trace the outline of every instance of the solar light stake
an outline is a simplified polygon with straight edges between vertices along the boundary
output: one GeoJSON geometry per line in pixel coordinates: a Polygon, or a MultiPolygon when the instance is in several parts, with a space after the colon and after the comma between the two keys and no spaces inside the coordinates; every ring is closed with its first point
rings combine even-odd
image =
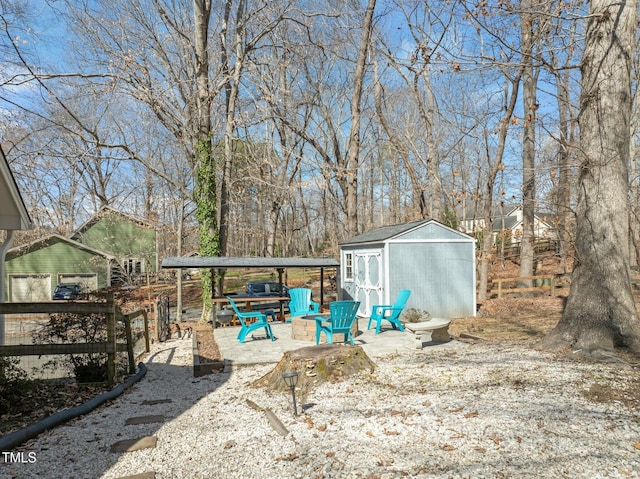
{"type": "Polygon", "coordinates": [[[289,372],[287,373],[283,373],[282,376],[283,379],[290,389],[292,393],[294,411],[294,415],[297,416],[297,407],[295,393],[295,387],[297,383],[298,379],[298,372],[289,372]]]}

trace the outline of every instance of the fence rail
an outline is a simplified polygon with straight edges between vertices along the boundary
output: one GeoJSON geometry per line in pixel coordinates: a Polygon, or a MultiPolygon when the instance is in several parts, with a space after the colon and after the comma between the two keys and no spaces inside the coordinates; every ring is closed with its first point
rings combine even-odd
{"type": "MultiPolygon", "coordinates": [[[[488,291],[489,295],[496,295],[499,299],[505,294],[527,292],[547,292],[551,296],[556,296],[560,288],[568,282],[569,274],[549,274],[547,275],[540,275],[524,277],[498,278],[488,282],[488,291]],[[529,287],[510,287],[509,284],[516,284],[523,281],[533,281],[535,286],[529,287]]],[[[633,269],[630,271],[632,287],[640,289],[640,274],[633,269]]]]}
{"type": "MultiPolygon", "coordinates": [[[[546,238],[540,238],[535,240],[533,247],[535,253],[542,253],[551,251],[558,254],[560,245],[558,240],[546,238]]],[[[521,252],[521,242],[515,242],[510,244],[496,245],[495,248],[497,252],[507,258],[511,258],[515,256],[519,256],[521,252]]]]}
{"type": "Polygon", "coordinates": [[[150,352],[149,329],[147,311],[141,310],[126,314],[117,310],[112,296],[106,301],[99,302],[83,301],[66,301],[30,303],[0,303],[0,314],[5,315],[11,314],[58,313],[85,314],[105,314],[106,318],[105,325],[108,340],[100,342],[53,344],[30,344],[0,345],[0,356],[40,356],[53,355],[102,353],[107,354],[107,380],[109,384],[113,384],[117,381],[116,353],[121,352],[127,352],[129,365],[129,374],[135,373],[135,342],[131,325],[132,320],[142,317],[144,321],[144,329],[142,333],[145,339],[145,351],[150,352]],[[126,342],[122,343],[118,342],[116,336],[116,321],[123,321],[125,326],[126,342]]]}
{"type": "Polygon", "coordinates": [[[495,288],[491,288],[489,292],[493,295],[494,291],[499,299],[504,294],[512,293],[533,292],[549,290],[549,296],[555,296],[556,279],[561,275],[551,275],[540,275],[524,277],[506,278],[500,278],[492,280],[491,283],[498,286],[495,288]],[[519,283],[526,281],[533,281],[535,286],[511,287],[504,288],[504,283],[519,283]]]}

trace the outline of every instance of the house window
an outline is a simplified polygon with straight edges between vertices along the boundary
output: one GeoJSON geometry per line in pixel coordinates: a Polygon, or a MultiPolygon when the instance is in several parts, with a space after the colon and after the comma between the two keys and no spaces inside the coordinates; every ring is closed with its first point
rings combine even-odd
{"type": "Polygon", "coordinates": [[[344,281],[353,281],[354,277],[353,266],[353,253],[347,252],[344,256],[344,281]]]}
{"type": "Polygon", "coordinates": [[[145,264],[144,260],[137,258],[128,258],[123,261],[123,269],[126,273],[130,275],[135,274],[141,274],[145,272],[144,264],[145,264]]]}

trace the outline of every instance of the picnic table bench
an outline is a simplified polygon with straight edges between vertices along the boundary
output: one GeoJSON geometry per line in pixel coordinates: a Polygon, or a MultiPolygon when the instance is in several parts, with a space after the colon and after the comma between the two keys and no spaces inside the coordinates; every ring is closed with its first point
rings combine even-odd
{"type": "Polygon", "coordinates": [[[451,319],[445,318],[431,318],[429,321],[413,323],[405,323],[404,327],[409,332],[414,334],[415,342],[415,349],[422,349],[422,334],[430,330],[431,334],[431,340],[435,342],[445,342],[450,340],[451,338],[448,331],[448,327],[451,322],[451,319]]]}

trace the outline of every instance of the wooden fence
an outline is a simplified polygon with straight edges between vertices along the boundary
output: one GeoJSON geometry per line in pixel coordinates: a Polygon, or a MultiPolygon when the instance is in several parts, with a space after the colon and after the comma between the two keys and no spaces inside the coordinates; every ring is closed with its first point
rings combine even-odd
{"type": "Polygon", "coordinates": [[[503,294],[513,293],[534,292],[547,292],[551,296],[555,296],[555,291],[557,279],[560,275],[548,274],[550,275],[540,275],[524,277],[506,278],[500,278],[492,280],[490,283],[492,285],[489,291],[489,295],[497,294],[497,298],[501,298],[503,294]],[[533,281],[533,286],[521,287],[517,286],[517,284],[526,281],[533,281]],[[506,285],[511,285],[515,283],[515,287],[504,286],[506,285]]]}
{"type": "Polygon", "coordinates": [[[145,352],[150,352],[148,319],[146,311],[142,310],[124,315],[118,312],[112,297],[103,302],[77,301],[59,301],[28,303],[0,303],[0,314],[32,314],[45,313],[50,314],[61,313],[84,314],[104,314],[106,318],[106,324],[107,340],[103,342],[82,343],[15,345],[0,345],[0,356],[34,356],[68,354],[99,353],[107,354],[107,379],[110,384],[114,384],[117,378],[116,353],[121,352],[127,352],[129,363],[129,373],[135,373],[135,365],[134,342],[131,325],[131,320],[142,316],[144,320],[145,352]],[[125,324],[126,343],[117,343],[116,332],[116,323],[119,319],[125,324]]]}
{"type": "MultiPolygon", "coordinates": [[[[536,239],[534,243],[534,252],[538,254],[546,252],[550,252],[559,253],[559,242],[560,241],[546,238],[542,238],[540,239],[536,239]]],[[[495,251],[504,258],[510,258],[519,257],[521,252],[520,250],[521,246],[520,242],[514,242],[514,243],[502,245],[495,245],[495,251]]]]}
{"type": "MultiPolygon", "coordinates": [[[[550,296],[556,296],[560,288],[566,287],[569,283],[569,274],[549,274],[547,275],[540,275],[524,277],[498,278],[488,282],[488,297],[496,296],[500,298],[505,294],[513,293],[534,292],[539,292],[546,293],[550,296]],[[533,281],[533,286],[529,287],[521,287],[517,286],[520,281],[533,281]]],[[[640,289],[640,276],[639,272],[632,269],[630,273],[631,277],[631,284],[634,289],[640,289]]]]}

